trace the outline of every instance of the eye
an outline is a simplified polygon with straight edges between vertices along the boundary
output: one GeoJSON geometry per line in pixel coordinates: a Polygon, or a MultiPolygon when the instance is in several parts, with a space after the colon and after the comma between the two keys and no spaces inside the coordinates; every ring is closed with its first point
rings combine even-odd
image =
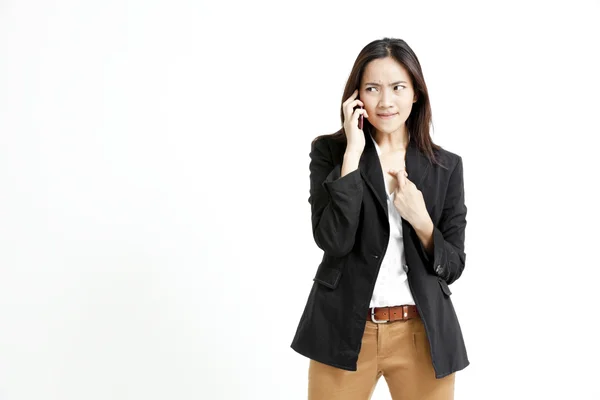
{"type": "MultiPolygon", "coordinates": [[[[368,87],[365,89],[367,92],[371,92],[370,89],[377,89],[374,87],[368,87]]],[[[402,87],[400,88],[406,89],[406,86],[402,85],[396,85],[395,88],[402,87]]]]}

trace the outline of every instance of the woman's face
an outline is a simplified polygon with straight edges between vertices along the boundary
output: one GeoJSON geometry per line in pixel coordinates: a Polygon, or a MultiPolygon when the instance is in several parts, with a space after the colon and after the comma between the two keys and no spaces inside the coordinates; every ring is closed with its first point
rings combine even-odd
{"type": "Polygon", "coordinates": [[[363,102],[369,116],[368,120],[377,131],[385,133],[402,133],[404,124],[409,116],[416,98],[408,71],[399,63],[390,57],[370,61],[364,71],[359,92],[359,99],[363,102]],[[388,117],[384,114],[393,114],[388,117]]]}

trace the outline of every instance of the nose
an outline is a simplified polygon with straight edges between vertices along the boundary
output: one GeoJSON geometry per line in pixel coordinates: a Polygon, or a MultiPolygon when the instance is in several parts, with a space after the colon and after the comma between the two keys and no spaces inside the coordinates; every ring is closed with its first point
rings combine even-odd
{"type": "Polygon", "coordinates": [[[386,109],[390,107],[391,105],[391,95],[387,89],[385,89],[380,93],[382,93],[379,100],[379,108],[382,109],[386,109]]]}

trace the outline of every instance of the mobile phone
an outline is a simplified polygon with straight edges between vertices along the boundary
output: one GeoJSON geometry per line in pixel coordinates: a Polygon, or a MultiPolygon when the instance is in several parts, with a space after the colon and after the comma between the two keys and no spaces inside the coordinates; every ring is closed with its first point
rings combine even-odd
{"type": "MultiPolygon", "coordinates": [[[[364,122],[363,119],[363,114],[361,114],[359,115],[358,124],[358,126],[362,131],[364,122]]],[[[358,94],[356,98],[356,99],[360,100],[358,94]]],[[[358,108],[363,109],[363,107],[359,105],[358,108]]]]}
{"type": "MultiPolygon", "coordinates": [[[[363,130],[363,114],[360,114],[359,116],[358,125],[359,129],[363,130]]],[[[363,107],[361,106],[358,108],[363,109],[363,107]]]]}

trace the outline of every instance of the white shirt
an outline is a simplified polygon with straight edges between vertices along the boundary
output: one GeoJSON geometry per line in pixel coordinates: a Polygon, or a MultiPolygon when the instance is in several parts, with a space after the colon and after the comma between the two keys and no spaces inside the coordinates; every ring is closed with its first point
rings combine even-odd
{"type": "MultiPolygon", "coordinates": [[[[395,195],[395,191],[390,195],[387,183],[384,178],[386,190],[388,209],[388,214],[390,229],[390,235],[387,249],[382,261],[381,266],[370,303],[370,307],[379,307],[403,305],[415,305],[414,299],[408,283],[406,272],[408,268],[405,257],[401,217],[393,203],[395,195]]],[[[378,145],[371,135],[370,136],[377,150],[377,154],[380,155],[381,151],[378,145]]]]}

